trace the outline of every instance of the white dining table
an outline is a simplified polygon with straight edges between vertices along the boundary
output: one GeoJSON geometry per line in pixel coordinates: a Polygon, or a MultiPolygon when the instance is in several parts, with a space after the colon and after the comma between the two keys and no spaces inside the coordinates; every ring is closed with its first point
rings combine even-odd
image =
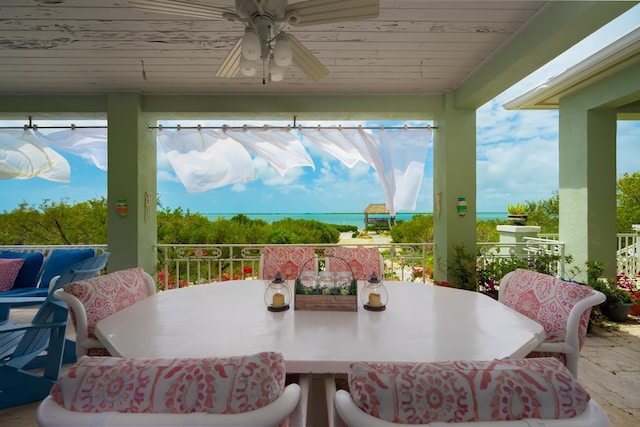
{"type": "Polygon", "coordinates": [[[358,310],[353,312],[295,310],[294,300],[289,310],[278,312],[268,311],[264,296],[269,283],[261,280],[237,280],[187,287],[158,293],[134,304],[98,322],[95,333],[112,355],[130,357],[223,357],[269,351],[277,351],[283,354],[287,373],[302,374],[298,380],[303,392],[301,401],[291,419],[294,426],[305,426],[310,418],[314,425],[341,426],[332,403],[336,390],[333,374],[345,374],[353,361],[383,362],[412,362],[458,360],[485,360],[523,357],[545,339],[545,333],[541,325],[484,294],[421,283],[391,281],[384,283],[389,293],[385,311],[368,311],[358,301],[358,310]],[[318,376],[322,378],[324,386],[311,378],[318,376]]]}
{"type": "Polygon", "coordinates": [[[95,333],[112,355],[131,357],[222,357],[255,353],[262,351],[277,351],[283,353],[288,373],[346,373],[351,361],[385,362],[413,362],[459,360],[485,360],[523,357],[545,339],[545,333],[541,325],[484,294],[421,283],[390,281],[385,283],[389,296],[385,311],[367,311],[358,301],[358,310],[354,312],[320,311],[302,311],[291,309],[281,312],[268,311],[264,301],[266,282],[259,280],[238,280],[195,286],[160,292],[98,322],[95,333]]]}

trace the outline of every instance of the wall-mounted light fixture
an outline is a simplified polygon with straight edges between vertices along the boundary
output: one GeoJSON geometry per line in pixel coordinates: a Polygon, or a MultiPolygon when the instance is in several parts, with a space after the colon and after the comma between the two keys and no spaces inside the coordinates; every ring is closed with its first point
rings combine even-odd
{"type": "Polygon", "coordinates": [[[465,216],[467,212],[467,209],[468,205],[465,197],[459,197],[457,201],[457,211],[459,216],[465,216]]]}

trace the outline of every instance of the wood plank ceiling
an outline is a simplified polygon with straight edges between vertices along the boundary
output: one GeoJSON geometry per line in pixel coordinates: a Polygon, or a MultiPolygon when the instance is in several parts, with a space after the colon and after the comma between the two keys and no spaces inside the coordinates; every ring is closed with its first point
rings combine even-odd
{"type": "MultiPolygon", "coordinates": [[[[327,78],[318,82],[311,81],[293,65],[288,67],[283,82],[262,84],[261,76],[228,79],[215,77],[215,73],[231,47],[243,33],[242,24],[225,21],[214,21],[147,12],[130,8],[126,0],[0,0],[0,94],[75,93],[99,93],[115,91],[138,91],[142,93],[191,94],[225,93],[230,94],[439,94],[456,88],[488,58],[531,19],[548,1],[381,0],[378,19],[288,29],[332,72],[327,78]]],[[[234,0],[188,0],[197,3],[233,7],[234,0]]]]}

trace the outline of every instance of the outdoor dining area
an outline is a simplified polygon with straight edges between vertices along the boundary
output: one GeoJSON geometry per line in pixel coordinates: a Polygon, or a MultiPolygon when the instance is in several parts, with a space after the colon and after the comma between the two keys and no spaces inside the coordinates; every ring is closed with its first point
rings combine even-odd
{"type": "Polygon", "coordinates": [[[604,302],[604,295],[590,287],[528,270],[518,269],[504,276],[498,301],[481,293],[422,283],[384,280],[382,256],[376,248],[341,247],[320,254],[308,247],[270,246],[261,253],[258,279],[232,280],[159,291],[153,278],[140,267],[104,273],[108,251],[66,267],[52,283],[31,319],[20,322],[14,314],[36,298],[4,297],[0,303],[11,314],[0,326],[3,360],[0,369],[0,400],[3,418],[22,406],[36,412],[39,426],[139,425],[289,425],[372,426],[414,424],[435,426],[453,422],[462,425],[488,425],[607,426],[611,421],[599,401],[581,383],[580,353],[584,346],[592,307],[604,302]],[[73,334],[66,334],[68,316],[73,334]]]}

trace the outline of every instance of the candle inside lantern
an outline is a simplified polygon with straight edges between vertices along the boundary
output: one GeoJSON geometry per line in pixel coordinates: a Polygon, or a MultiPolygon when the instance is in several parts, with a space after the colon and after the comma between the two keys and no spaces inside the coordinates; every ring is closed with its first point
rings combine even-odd
{"type": "Polygon", "coordinates": [[[275,293],[273,296],[273,300],[272,303],[273,307],[279,308],[284,306],[285,304],[285,299],[283,294],[279,293],[275,293]]]}
{"type": "Polygon", "coordinates": [[[381,305],[381,295],[378,293],[369,293],[368,305],[372,307],[380,307],[381,305]]]}

